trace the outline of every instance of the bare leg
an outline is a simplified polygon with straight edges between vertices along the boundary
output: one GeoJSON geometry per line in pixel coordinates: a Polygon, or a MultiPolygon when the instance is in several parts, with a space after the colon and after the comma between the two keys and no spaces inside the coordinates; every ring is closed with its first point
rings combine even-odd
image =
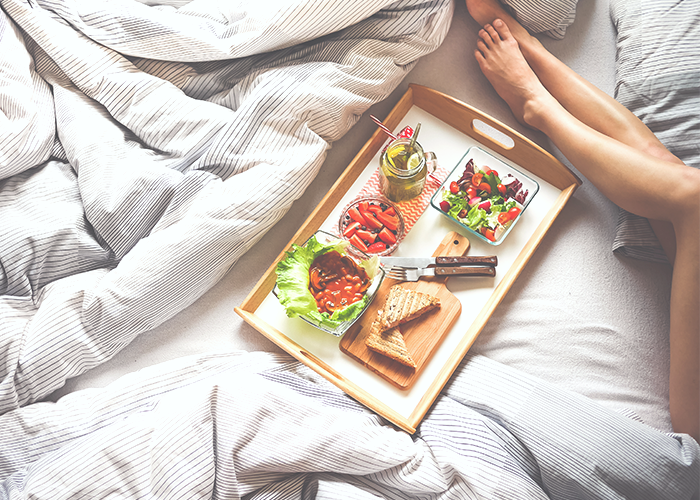
{"type": "MultiPolygon", "coordinates": [[[[677,247],[671,294],[671,350],[670,403],[672,422],[676,431],[689,433],[698,440],[700,436],[700,378],[699,369],[700,347],[700,316],[697,311],[700,300],[700,172],[673,159],[661,158],[645,149],[638,149],[617,138],[629,136],[638,132],[618,131],[613,138],[589,125],[567,110],[545,87],[523,56],[518,44],[503,21],[494,19],[494,26],[488,25],[481,31],[475,54],[482,70],[499,94],[509,105],[516,116],[525,123],[545,133],[571,162],[602,192],[618,205],[641,216],[658,218],[673,225],[677,247]]],[[[606,108],[605,100],[595,98],[590,108],[606,108]]],[[[633,120],[624,120],[618,125],[636,128],[633,120]]]]}
{"type": "MultiPolygon", "coordinates": [[[[500,19],[507,25],[517,42],[524,57],[543,85],[561,105],[580,121],[599,132],[641,151],[668,161],[682,162],[668,151],[653,133],[632,113],[619,103],[576,73],[546,50],[539,41],[529,33],[501,7],[497,0],[466,0],[468,9],[473,18],[481,25],[492,24],[495,19],[500,19]]],[[[672,224],[658,220],[653,214],[649,219],[654,230],[671,264],[675,259],[675,240],[672,224]]]]}

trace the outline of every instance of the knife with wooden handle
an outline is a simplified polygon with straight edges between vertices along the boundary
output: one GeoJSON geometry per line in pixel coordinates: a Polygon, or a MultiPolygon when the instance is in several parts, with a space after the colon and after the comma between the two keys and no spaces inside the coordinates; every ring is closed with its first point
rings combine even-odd
{"type": "Polygon", "coordinates": [[[390,267],[397,266],[411,268],[424,268],[430,265],[449,266],[482,265],[497,266],[498,260],[497,256],[448,256],[426,257],[380,257],[380,263],[385,266],[390,267]]]}

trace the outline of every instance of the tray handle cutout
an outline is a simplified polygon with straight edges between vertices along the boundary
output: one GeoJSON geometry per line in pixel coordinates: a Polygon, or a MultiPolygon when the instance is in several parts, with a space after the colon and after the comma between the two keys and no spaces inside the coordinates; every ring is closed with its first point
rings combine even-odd
{"type": "Polygon", "coordinates": [[[478,119],[474,119],[472,122],[472,130],[484,138],[494,143],[498,146],[506,150],[511,150],[515,145],[515,141],[510,136],[487,123],[478,119]]]}

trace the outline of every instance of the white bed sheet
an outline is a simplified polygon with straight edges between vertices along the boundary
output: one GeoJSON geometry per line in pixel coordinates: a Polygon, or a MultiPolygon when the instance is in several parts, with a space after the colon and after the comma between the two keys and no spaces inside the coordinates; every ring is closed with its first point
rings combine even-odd
{"type": "MultiPolygon", "coordinates": [[[[581,188],[576,192],[473,347],[476,352],[589,397],[618,410],[632,410],[649,425],[664,430],[671,430],[667,406],[668,377],[668,307],[670,283],[670,267],[625,259],[611,253],[618,209],[586,180],[581,188]]],[[[318,176],[280,222],[246,253],[221,281],[188,308],[150,332],[141,335],[109,361],[69,381],[48,399],[89,387],[103,387],[124,374],[184,355],[233,350],[281,352],[279,348],[237,317],[233,307],[239,305],[375,129],[368,114],[384,117],[411,83],[420,83],[460,99],[520,131],[567,163],[543,136],[519,125],[480,72],[472,54],[478,29],[462,2],[458,2],[449,35],[437,51],[423,58],[388,99],[372,107],[342,139],[334,143],[318,176]]],[[[564,62],[612,96],[615,73],[615,36],[606,1],[579,3],[576,19],[561,42],[544,38],[543,43],[564,62]]]]}

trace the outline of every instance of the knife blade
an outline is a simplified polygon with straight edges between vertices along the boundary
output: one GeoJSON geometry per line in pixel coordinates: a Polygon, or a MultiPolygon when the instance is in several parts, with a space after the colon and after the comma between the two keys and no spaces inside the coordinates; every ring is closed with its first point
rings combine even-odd
{"type": "Polygon", "coordinates": [[[467,265],[482,265],[497,266],[498,262],[497,256],[493,255],[491,256],[448,256],[426,257],[380,257],[380,263],[385,266],[389,267],[394,266],[398,266],[410,268],[422,268],[431,265],[439,265],[443,266],[458,265],[462,266],[467,265]]]}

